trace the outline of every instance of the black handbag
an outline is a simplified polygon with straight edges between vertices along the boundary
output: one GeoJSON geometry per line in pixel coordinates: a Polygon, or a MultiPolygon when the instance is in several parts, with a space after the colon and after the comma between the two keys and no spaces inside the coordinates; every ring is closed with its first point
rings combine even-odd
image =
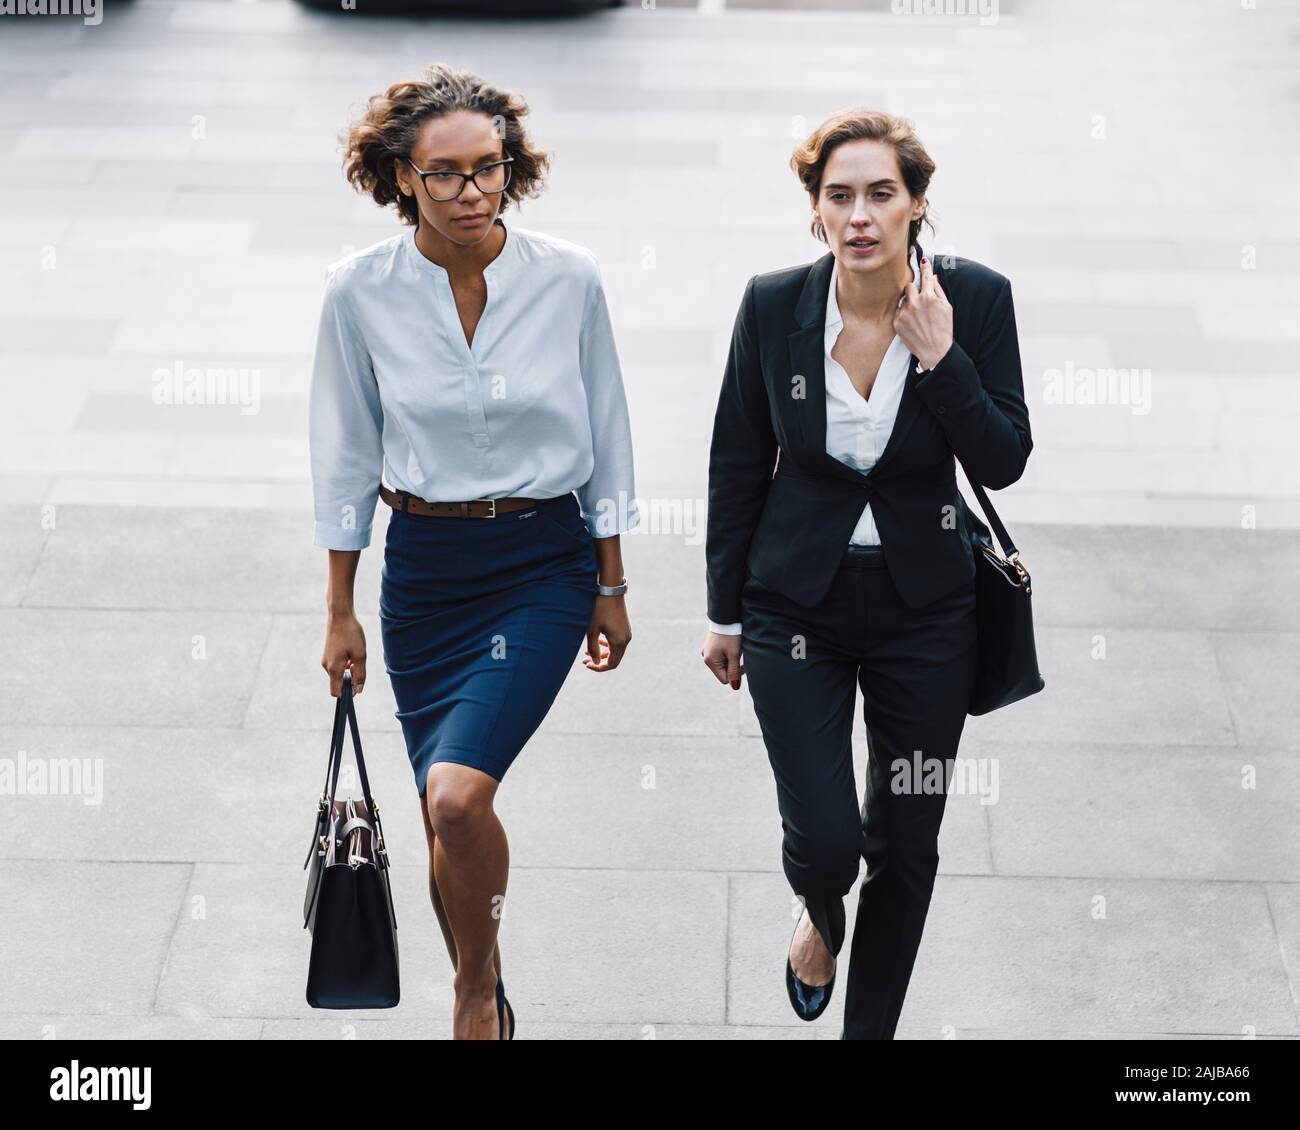
{"type": "Polygon", "coordinates": [[[978,670],[967,713],[974,716],[983,715],[1043,690],[1045,682],[1038,668],[1031,607],[1031,578],[1019,558],[1019,553],[982,487],[967,477],[1006,557],[1001,556],[990,538],[988,529],[966,510],[970,521],[967,527],[976,564],[978,670]]]}
{"type": "Polygon", "coordinates": [[[341,693],[336,705],[325,784],[319,797],[315,829],[304,868],[309,870],[304,907],[304,926],[312,935],[306,995],[312,1008],[343,1009],[390,1008],[400,1003],[397,928],[388,872],[389,863],[377,806],[370,791],[357,724],[350,671],[345,671],[341,693]],[[350,726],[363,797],[335,800],[343,751],[345,722],[350,726]]]}

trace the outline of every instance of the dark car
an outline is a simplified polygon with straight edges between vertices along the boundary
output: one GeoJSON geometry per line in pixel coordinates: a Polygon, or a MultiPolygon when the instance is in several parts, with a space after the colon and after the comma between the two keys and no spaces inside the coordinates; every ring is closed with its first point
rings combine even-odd
{"type": "MultiPolygon", "coordinates": [[[[355,0],[355,11],[362,13],[427,14],[446,13],[531,16],[571,14],[625,6],[625,0],[355,0]]],[[[342,10],[341,0],[297,0],[303,4],[317,9],[342,10]]]]}

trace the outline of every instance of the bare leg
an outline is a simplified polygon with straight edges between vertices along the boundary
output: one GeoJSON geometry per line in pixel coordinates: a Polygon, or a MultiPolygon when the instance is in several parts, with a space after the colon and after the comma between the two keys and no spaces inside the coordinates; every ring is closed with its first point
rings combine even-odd
{"type": "MultiPolygon", "coordinates": [[[[456,943],[436,881],[435,860],[436,837],[427,806],[427,797],[418,798],[426,835],[429,857],[428,883],[431,902],[441,929],[454,971],[457,965],[456,943]]],[[[499,973],[501,965],[500,950],[498,943],[494,956],[494,967],[499,973]]]]}
{"type": "Polygon", "coordinates": [[[432,887],[437,891],[452,939],[448,947],[456,962],[453,1039],[499,1039],[495,991],[499,968],[497,937],[508,877],[509,857],[507,838],[491,804],[499,783],[489,775],[471,767],[449,762],[435,762],[429,769],[425,798],[427,819],[432,829],[432,887]]]}

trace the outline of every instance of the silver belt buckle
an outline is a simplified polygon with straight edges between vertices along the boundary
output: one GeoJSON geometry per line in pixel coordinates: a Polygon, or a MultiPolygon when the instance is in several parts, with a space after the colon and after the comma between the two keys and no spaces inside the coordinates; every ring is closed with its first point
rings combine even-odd
{"type": "Polygon", "coordinates": [[[490,507],[489,513],[485,516],[493,519],[496,515],[495,499],[481,499],[475,501],[480,501],[487,502],[490,507]]]}

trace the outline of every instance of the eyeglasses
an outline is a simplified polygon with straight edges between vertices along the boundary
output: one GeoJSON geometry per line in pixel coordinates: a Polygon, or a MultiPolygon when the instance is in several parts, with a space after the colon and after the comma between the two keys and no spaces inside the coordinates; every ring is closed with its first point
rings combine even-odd
{"type": "Polygon", "coordinates": [[[467,182],[473,180],[476,187],[484,194],[496,194],[502,192],[510,182],[512,157],[508,157],[484,166],[469,174],[448,170],[423,171],[419,169],[410,158],[405,158],[419,176],[428,195],[434,202],[446,202],[457,199],[461,194],[467,182]]]}

